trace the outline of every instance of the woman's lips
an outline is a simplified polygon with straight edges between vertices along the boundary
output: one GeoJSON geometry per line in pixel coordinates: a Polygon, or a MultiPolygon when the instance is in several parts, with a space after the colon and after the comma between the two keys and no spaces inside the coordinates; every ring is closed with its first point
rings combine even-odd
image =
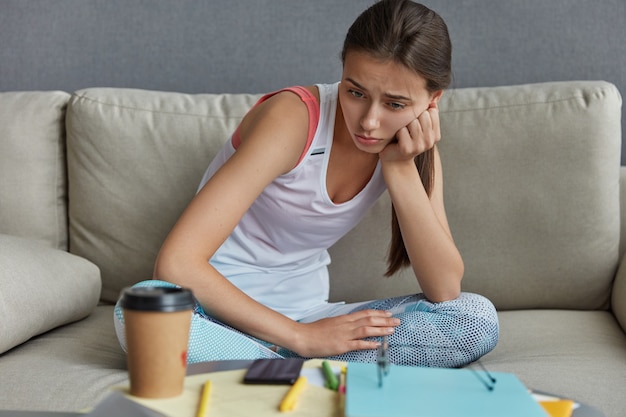
{"type": "Polygon", "coordinates": [[[381,143],[382,139],[375,138],[363,136],[361,135],[355,135],[356,138],[359,143],[370,146],[371,145],[377,145],[381,143]]]}

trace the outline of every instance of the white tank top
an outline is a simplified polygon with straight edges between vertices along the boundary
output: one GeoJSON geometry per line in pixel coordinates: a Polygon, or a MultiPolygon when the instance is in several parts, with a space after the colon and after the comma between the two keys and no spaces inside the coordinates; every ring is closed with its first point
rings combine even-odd
{"type": "MultiPolygon", "coordinates": [[[[317,126],[310,139],[310,146],[294,169],[276,178],[261,194],[245,214],[237,226],[210,261],[215,268],[235,285],[257,301],[296,320],[327,303],[329,294],[329,279],[327,269],[330,259],[327,249],[354,227],[383,192],[385,187],[379,162],[371,179],[361,192],[349,201],[339,204],[333,203],[326,190],[326,174],[332,144],[338,92],[338,84],[318,85],[320,95],[319,112],[319,121],[311,120],[309,126],[317,126]]],[[[231,138],[213,160],[204,175],[200,187],[213,175],[236,150],[231,138]]],[[[301,94],[304,89],[288,89],[305,99],[301,94]]]]}

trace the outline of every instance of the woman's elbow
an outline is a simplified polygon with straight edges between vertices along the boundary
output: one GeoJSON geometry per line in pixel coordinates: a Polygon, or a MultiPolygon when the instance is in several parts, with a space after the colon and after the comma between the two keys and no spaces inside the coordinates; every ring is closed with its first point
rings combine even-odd
{"type": "Polygon", "coordinates": [[[177,256],[170,251],[162,249],[157,256],[154,266],[153,273],[153,279],[164,281],[183,286],[185,285],[184,279],[183,266],[187,262],[181,257],[177,256]]]}
{"type": "Polygon", "coordinates": [[[431,302],[436,303],[454,300],[460,296],[461,292],[461,283],[464,273],[464,267],[462,262],[458,265],[457,265],[438,277],[437,284],[430,288],[428,292],[424,291],[425,295],[431,302]]]}

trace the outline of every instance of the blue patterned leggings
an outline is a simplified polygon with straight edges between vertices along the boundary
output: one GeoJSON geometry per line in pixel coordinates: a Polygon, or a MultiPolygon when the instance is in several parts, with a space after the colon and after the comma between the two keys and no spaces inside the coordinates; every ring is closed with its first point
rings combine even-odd
{"type": "MultiPolygon", "coordinates": [[[[431,303],[421,294],[391,298],[356,304],[352,311],[368,309],[390,310],[402,322],[389,337],[389,356],[391,363],[403,365],[441,367],[459,367],[474,361],[492,350],[498,341],[498,320],[496,310],[489,300],[479,295],[463,292],[457,299],[439,303],[431,303]]],[[[269,348],[269,344],[254,338],[228,326],[207,315],[198,303],[192,316],[188,355],[189,363],[218,360],[299,357],[296,353],[280,348],[275,352],[269,348]]],[[[351,351],[331,358],[350,362],[376,362],[377,350],[351,351]]],[[[118,301],[114,314],[115,329],[121,345],[125,350],[124,322],[122,310],[118,301]]],[[[150,280],[141,282],[135,286],[176,286],[163,281],[150,280]]]]}

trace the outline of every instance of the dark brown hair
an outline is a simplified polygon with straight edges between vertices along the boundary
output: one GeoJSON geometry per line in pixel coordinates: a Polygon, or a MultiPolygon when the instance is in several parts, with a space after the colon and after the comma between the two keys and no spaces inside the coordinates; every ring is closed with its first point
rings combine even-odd
{"type": "MultiPolygon", "coordinates": [[[[355,21],[349,29],[344,42],[342,53],[342,62],[350,51],[363,52],[383,61],[390,60],[399,63],[412,70],[426,80],[426,89],[432,93],[447,88],[451,81],[451,44],[446,24],[438,14],[425,6],[408,0],[381,0],[363,12],[355,21]]],[[[391,243],[388,255],[386,276],[392,275],[400,269],[410,264],[395,212],[392,207],[392,232],[391,243]]],[[[427,193],[431,194],[434,181],[434,148],[415,157],[415,164],[427,193]]]]}

